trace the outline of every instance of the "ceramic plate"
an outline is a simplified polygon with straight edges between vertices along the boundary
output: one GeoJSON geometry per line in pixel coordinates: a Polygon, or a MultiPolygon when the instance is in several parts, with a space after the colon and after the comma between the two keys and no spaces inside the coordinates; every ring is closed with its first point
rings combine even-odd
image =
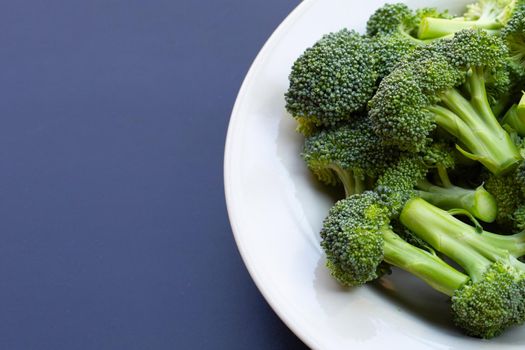
{"type": "MultiPolygon", "coordinates": [[[[467,337],[452,326],[447,298],[435,292],[421,282],[398,270],[376,282],[360,288],[346,289],[339,286],[327,273],[323,254],[319,246],[319,232],[322,222],[334,200],[333,196],[317,184],[307,170],[300,157],[302,137],[295,132],[295,123],[285,112],[283,96],[288,86],[287,78],[293,61],[323,34],[346,27],[362,31],[370,14],[385,2],[377,0],[360,1],[340,0],[306,0],[299,5],[278,28],[265,45],[254,62],[241,88],[231,118],[225,152],[225,189],[230,220],[238,247],[246,265],[262,294],[285,323],[310,347],[318,349],[462,349],[522,349],[525,345],[525,327],[512,329],[499,338],[487,341],[467,337]]],[[[467,1],[407,1],[408,6],[436,6],[460,13],[467,1]]]]}

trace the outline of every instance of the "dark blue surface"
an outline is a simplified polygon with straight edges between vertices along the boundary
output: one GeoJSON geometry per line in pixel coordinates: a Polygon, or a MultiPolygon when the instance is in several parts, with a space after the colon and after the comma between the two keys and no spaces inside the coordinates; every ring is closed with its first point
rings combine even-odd
{"type": "Polygon", "coordinates": [[[270,33],[299,1],[295,0],[220,0],[213,1],[145,0],[36,1],[3,1],[0,13],[0,163],[2,167],[0,174],[0,349],[300,349],[304,347],[271,311],[251,281],[235,247],[225,209],[222,178],[223,147],[229,116],[236,94],[249,65],[270,33]]]}

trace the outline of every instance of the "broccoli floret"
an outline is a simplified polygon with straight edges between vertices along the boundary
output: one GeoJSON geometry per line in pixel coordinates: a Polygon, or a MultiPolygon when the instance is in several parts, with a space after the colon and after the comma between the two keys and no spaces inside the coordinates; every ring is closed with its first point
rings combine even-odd
{"type": "Polygon", "coordinates": [[[516,232],[521,231],[522,227],[522,215],[520,212],[521,208],[525,203],[525,163],[521,162],[517,169],[510,173],[502,176],[496,176],[492,174],[484,173],[481,178],[485,180],[484,185],[488,192],[492,194],[496,201],[498,210],[495,222],[504,230],[516,232]]]}
{"type": "Polygon", "coordinates": [[[356,32],[345,29],[338,32],[326,35],[300,56],[294,63],[289,79],[289,88],[285,96],[286,102],[286,108],[299,123],[299,131],[310,133],[318,126],[332,127],[341,122],[351,120],[361,111],[365,110],[367,102],[372,96],[376,88],[377,72],[370,42],[356,32]]]}
{"type": "Polygon", "coordinates": [[[510,326],[523,323],[525,319],[525,265],[516,258],[525,254],[524,234],[505,236],[484,232],[457,219],[447,212],[434,206],[420,198],[413,198],[406,203],[400,215],[400,222],[417,236],[429,244],[437,251],[445,255],[460,265],[470,277],[470,281],[455,291],[452,297],[452,306],[455,323],[466,331],[469,335],[488,338],[498,335],[510,326]]]}
{"type": "Polygon", "coordinates": [[[515,3],[514,10],[511,17],[502,30],[500,34],[506,41],[510,49],[512,60],[523,65],[525,64],[525,0],[516,0],[515,3]]]}
{"type": "MultiPolygon", "coordinates": [[[[327,255],[327,265],[333,276],[343,284],[349,286],[359,285],[378,278],[384,271],[384,262],[405,270],[420,278],[435,289],[451,297],[453,311],[455,322],[469,334],[480,337],[489,338],[499,334],[508,327],[523,322],[524,300],[523,296],[525,289],[523,282],[525,275],[519,261],[512,257],[505,260],[488,258],[477,250],[483,241],[475,246],[456,239],[455,225],[450,228],[442,228],[440,224],[442,213],[427,213],[427,206],[437,209],[421,199],[411,200],[406,204],[401,217],[401,222],[409,229],[416,228],[415,234],[423,240],[459,263],[467,271],[468,276],[456,270],[431,252],[416,247],[403,240],[392,229],[389,224],[390,213],[388,197],[374,192],[366,192],[340,201],[333,207],[325,221],[321,232],[322,246],[327,255]],[[421,220],[413,217],[413,212],[425,212],[421,220]],[[415,224],[409,226],[404,222],[416,220],[415,224]],[[436,233],[426,233],[436,228],[436,233]],[[424,230],[419,226],[428,226],[424,230]]],[[[488,251],[499,253],[497,248],[488,251]]]]}
{"type": "Polygon", "coordinates": [[[495,198],[481,185],[474,189],[457,186],[453,185],[449,177],[447,169],[452,169],[455,165],[453,153],[446,145],[438,144],[432,146],[423,156],[417,155],[403,155],[396,164],[391,166],[378,180],[377,184],[380,189],[387,188],[393,192],[392,197],[397,196],[398,200],[392,200],[392,210],[401,209],[406,199],[412,196],[420,197],[443,209],[450,210],[464,210],[466,215],[471,215],[485,222],[491,222],[495,220],[498,210],[495,198]],[[428,179],[428,173],[435,173],[438,181],[428,179]]]}
{"type": "Polygon", "coordinates": [[[375,52],[378,78],[382,79],[392,72],[405,57],[416,49],[419,45],[401,35],[393,35],[381,35],[371,38],[374,54],[375,52]]]}
{"type": "Polygon", "coordinates": [[[386,4],[374,12],[370,17],[367,22],[366,32],[368,36],[373,36],[385,34],[398,33],[405,35],[408,39],[413,38],[411,34],[416,28],[419,22],[415,13],[403,3],[397,3],[393,4],[386,4]]]}
{"type": "Polygon", "coordinates": [[[393,4],[386,4],[379,8],[372,14],[367,22],[366,31],[368,36],[375,36],[387,34],[399,34],[414,42],[420,43],[424,42],[415,36],[422,21],[427,17],[451,18],[447,11],[441,12],[434,8],[422,8],[415,11],[411,10],[408,6],[402,3],[395,3],[393,4]]]}
{"type": "Polygon", "coordinates": [[[498,117],[508,110],[514,102],[516,102],[522,95],[522,90],[525,85],[525,66],[518,64],[510,59],[505,62],[505,66],[494,74],[487,76],[486,86],[493,112],[498,117]]]}
{"type": "Polygon", "coordinates": [[[362,194],[358,194],[337,202],[331,209],[323,224],[321,235],[322,240],[321,245],[327,255],[327,264],[333,276],[342,284],[348,286],[360,285],[379,277],[386,271],[382,265],[384,241],[380,231],[389,221],[389,212],[385,204],[381,202],[381,197],[374,192],[366,192],[362,194]]]}
{"type": "Polygon", "coordinates": [[[514,212],[512,218],[514,228],[515,226],[515,231],[518,232],[523,232],[525,229],[525,204],[523,204],[518,207],[514,212]]]}
{"type": "Polygon", "coordinates": [[[382,81],[377,92],[370,102],[370,116],[377,134],[387,143],[396,145],[402,149],[413,152],[422,150],[428,145],[432,131],[438,126],[456,139],[458,149],[467,157],[480,162],[494,174],[503,174],[515,168],[521,157],[509,134],[503,129],[492,112],[486,88],[486,76],[504,65],[508,52],[503,40],[482,31],[467,30],[456,33],[453,39],[438,41],[422,49],[415,50],[414,54],[382,81]]]}
{"type": "Polygon", "coordinates": [[[367,34],[371,39],[373,46],[373,50],[376,56],[378,74],[380,79],[388,75],[404,58],[418,47],[431,42],[431,40],[421,40],[414,37],[420,22],[425,16],[434,16],[442,18],[446,18],[448,13],[442,13],[433,8],[426,8],[420,9],[415,12],[410,9],[404,4],[400,3],[394,4],[387,4],[377,10],[370,18],[367,23],[367,34]]]}
{"type": "Polygon", "coordinates": [[[370,122],[367,118],[362,118],[334,129],[323,130],[305,140],[305,147],[302,155],[307,165],[320,181],[329,185],[343,184],[347,196],[362,192],[367,188],[373,187],[376,178],[382,174],[399,156],[399,150],[395,147],[382,146],[381,141],[373,131],[370,122]]]}
{"type": "Polygon", "coordinates": [[[512,17],[516,9],[516,0],[478,0],[478,2],[467,6],[467,10],[462,17],[451,18],[447,19],[428,16],[423,19],[419,27],[418,36],[421,39],[428,39],[444,37],[465,29],[483,29],[490,33],[498,33],[509,21],[512,17]]]}

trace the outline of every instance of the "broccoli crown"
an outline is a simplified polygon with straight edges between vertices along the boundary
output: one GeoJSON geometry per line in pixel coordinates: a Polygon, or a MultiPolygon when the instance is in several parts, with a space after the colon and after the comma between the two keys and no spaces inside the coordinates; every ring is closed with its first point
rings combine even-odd
{"type": "Polygon", "coordinates": [[[384,34],[388,34],[401,31],[409,33],[411,31],[417,26],[418,19],[414,12],[404,4],[400,3],[393,4],[386,4],[382,7],[376,10],[368,20],[366,28],[367,35],[372,36],[384,34]]]}
{"type": "Polygon", "coordinates": [[[501,333],[509,326],[522,323],[524,319],[525,275],[521,271],[502,262],[498,261],[491,265],[485,272],[480,280],[476,281],[472,279],[456,291],[452,298],[452,308],[455,323],[469,335],[484,338],[491,338],[501,333]]]}
{"type": "Polygon", "coordinates": [[[501,68],[492,71],[485,75],[486,90],[488,94],[489,102],[493,109],[496,115],[500,115],[511,106],[508,106],[518,99],[521,95],[522,88],[525,84],[525,66],[518,64],[511,59],[506,60],[501,68]]]}
{"type": "Polygon", "coordinates": [[[428,42],[417,39],[412,35],[422,19],[428,16],[432,16],[440,18],[448,18],[448,14],[440,12],[434,8],[425,8],[419,9],[414,13],[404,4],[398,3],[396,4],[387,4],[372,15],[367,24],[367,34],[371,37],[373,48],[377,58],[377,70],[381,79],[388,75],[400,62],[418,47],[426,44],[428,42]]]}
{"type": "Polygon", "coordinates": [[[389,216],[388,211],[381,196],[374,192],[366,192],[362,194],[354,195],[338,202],[333,206],[323,224],[321,235],[322,240],[321,245],[327,256],[327,264],[333,276],[343,285],[352,286],[363,284],[379,277],[385,272],[382,265],[383,257],[383,237],[380,230],[388,224],[389,216]]]}
{"type": "Polygon", "coordinates": [[[496,223],[506,230],[516,230],[515,221],[515,212],[522,204],[524,199],[523,192],[517,178],[517,171],[501,176],[497,176],[490,174],[485,175],[486,180],[484,185],[486,190],[493,195],[496,201],[498,210],[497,212],[496,223]]]}
{"type": "Polygon", "coordinates": [[[465,156],[479,161],[493,173],[502,174],[513,169],[521,157],[509,134],[503,129],[492,112],[486,87],[487,75],[505,66],[508,51],[504,42],[500,39],[481,30],[466,30],[456,33],[453,39],[436,41],[430,45],[418,49],[381,82],[375,95],[369,103],[369,116],[373,123],[375,132],[388,144],[395,144],[403,150],[414,152],[423,150],[431,139],[431,133],[438,125],[445,131],[456,138],[459,149],[465,156]]]}
{"type": "Polygon", "coordinates": [[[397,163],[393,165],[380,176],[377,181],[377,192],[382,194],[388,199],[392,217],[397,217],[407,201],[415,195],[415,187],[418,182],[425,178],[428,168],[422,159],[417,155],[410,154],[401,156],[397,163]]]}
{"type": "Polygon", "coordinates": [[[389,168],[392,163],[396,161],[399,156],[399,149],[382,145],[381,141],[373,131],[368,118],[362,118],[340,126],[336,128],[323,130],[312,136],[306,138],[304,150],[302,155],[308,167],[321,182],[330,185],[334,185],[340,182],[344,185],[347,195],[362,192],[365,186],[374,182],[376,178],[389,168]]]}
{"type": "Polygon", "coordinates": [[[437,46],[442,46],[441,53],[445,55],[450,63],[460,69],[467,70],[473,67],[478,67],[483,68],[488,71],[500,68],[505,65],[505,61],[508,56],[508,49],[504,42],[499,37],[491,35],[484,31],[480,30],[463,30],[456,33],[452,40],[442,41],[437,42],[437,46]]]}
{"type": "Polygon", "coordinates": [[[464,80],[464,73],[456,69],[440,54],[430,55],[431,50],[427,49],[417,51],[413,60],[408,60],[399,66],[381,82],[378,90],[369,103],[370,107],[369,115],[375,131],[386,143],[395,144],[405,151],[422,151],[430,141],[429,135],[436,127],[433,114],[426,108],[436,102],[439,92],[445,89],[454,87],[464,80]]]}
{"type": "Polygon", "coordinates": [[[516,232],[523,232],[525,229],[525,204],[523,204],[516,208],[512,215],[512,222],[516,232]]]}
{"type": "Polygon", "coordinates": [[[377,71],[380,79],[385,77],[392,72],[403,59],[417,48],[419,44],[411,40],[409,40],[404,36],[397,33],[374,36],[371,39],[372,45],[376,58],[377,71]]]}
{"type": "Polygon", "coordinates": [[[513,100],[518,100],[522,93],[522,89],[525,84],[525,66],[519,64],[512,60],[508,60],[505,69],[511,83],[507,87],[508,91],[507,93],[511,96],[513,100]]]}
{"type": "Polygon", "coordinates": [[[458,155],[454,148],[449,144],[445,142],[436,142],[426,148],[421,158],[428,167],[435,167],[440,166],[446,169],[453,169],[455,166],[457,161],[458,155]]]}
{"type": "Polygon", "coordinates": [[[308,125],[307,129],[311,129],[312,125],[323,126],[334,126],[343,121],[351,120],[354,113],[365,109],[367,102],[373,94],[376,88],[377,73],[375,69],[375,60],[370,42],[356,32],[344,29],[338,32],[326,35],[300,56],[294,63],[289,79],[290,85],[285,97],[287,110],[302,124],[308,125]]]}
{"type": "Polygon", "coordinates": [[[428,171],[428,167],[424,163],[421,158],[416,155],[410,154],[401,156],[398,162],[392,166],[378,179],[377,184],[378,188],[387,188],[396,193],[402,193],[408,191],[412,191],[418,182],[425,177],[428,171]]]}
{"type": "Polygon", "coordinates": [[[514,9],[511,16],[502,30],[501,35],[507,42],[510,49],[513,60],[518,63],[524,64],[525,58],[525,0],[516,0],[515,3],[514,9]]]}
{"type": "Polygon", "coordinates": [[[521,190],[522,194],[525,194],[525,162],[521,162],[517,168],[514,174],[514,179],[515,177],[516,184],[519,188],[521,190]]]}

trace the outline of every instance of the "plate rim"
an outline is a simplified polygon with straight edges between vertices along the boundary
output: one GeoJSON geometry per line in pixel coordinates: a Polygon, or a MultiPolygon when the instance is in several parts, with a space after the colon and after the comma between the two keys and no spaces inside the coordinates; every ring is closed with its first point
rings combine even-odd
{"type": "Polygon", "coordinates": [[[233,169],[232,152],[234,144],[234,131],[242,126],[242,120],[239,111],[245,99],[250,86],[257,72],[267,55],[271,52],[271,48],[276,45],[281,36],[316,0],[302,0],[281,22],[267,39],[250,66],[238,92],[230,117],[224,149],[223,171],[225,199],[228,216],[230,224],[236,245],[246,268],[259,291],[272,309],[291,331],[306,345],[310,348],[317,348],[321,345],[314,339],[312,335],[303,331],[290,313],[279,307],[279,303],[266,285],[259,276],[256,266],[252,263],[250,258],[246,251],[240,232],[239,225],[239,220],[233,210],[236,205],[232,191],[233,186],[231,173],[233,169]]]}

